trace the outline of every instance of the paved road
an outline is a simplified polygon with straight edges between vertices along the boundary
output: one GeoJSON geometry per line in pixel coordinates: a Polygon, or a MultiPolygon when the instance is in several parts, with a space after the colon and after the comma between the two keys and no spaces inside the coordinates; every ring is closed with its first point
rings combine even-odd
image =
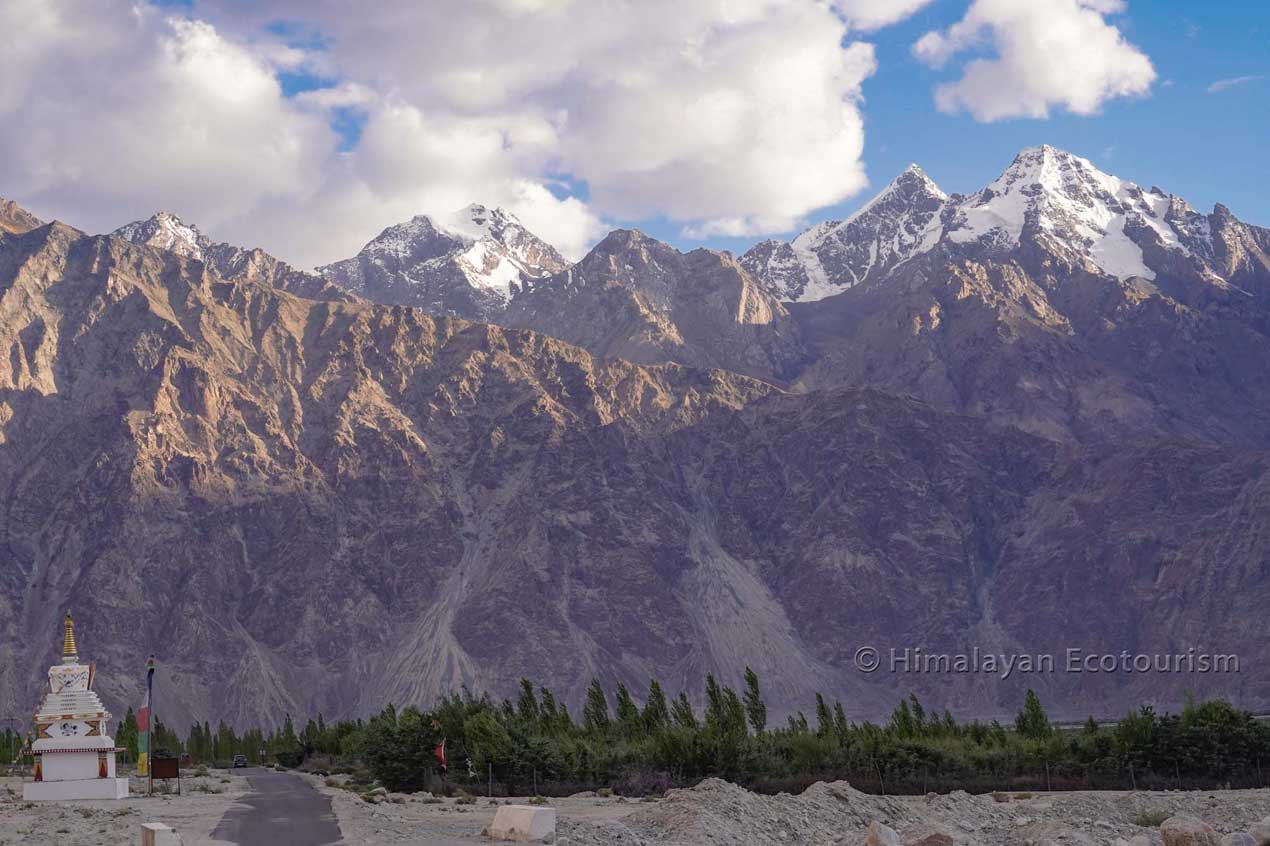
{"type": "Polygon", "coordinates": [[[328,799],[298,776],[264,770],[252,770],[247,777],[252,791],[226,813],[213,834],[213,839],[244,846],[325,846],[339,842],[342,835],[328,799]]]}

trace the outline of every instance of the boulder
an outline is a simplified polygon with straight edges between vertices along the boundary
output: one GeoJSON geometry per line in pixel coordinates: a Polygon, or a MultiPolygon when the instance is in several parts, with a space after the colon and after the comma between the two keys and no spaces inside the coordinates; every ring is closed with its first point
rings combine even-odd
{"type": "Polygon", "coordinates": [[[1241,832],[1227,834],[1220,839],[1220,846],[1258,846],[1257,842],[1250,834],[1241,832]]]}
{"type": "Polygon", "coordinates": [[[867,831],[866,840],[866,846],[902,846],[901,842],[898,835],[894,830],[879,822],[875,821],[870,824],[867,831]]]}
{"type": "Polygon", "coordinates": [[[1219,846],[1219,839],[1213,828],[1200,820],[1191,817],[1175,816],[1168,819],[1161,825],[1160,830],[1165,846],[1219,846]]]}
{"type": "Polygon", "coordinates": [[[949,835],[942,833],[934,833],[920,839],[909,842],[908,846],[954,846],[954,839],[949,835]]]}
{"type": "Polygon", "coordinates": [[[1249,833],[1259,846],[1270,846],[1270,816],[1260,822],[1255,824],[1249,829],[1249,833]]]}
{"type": "Polygon", "coordinates": [[[518,805],[505,805],[499,807],[488,830],[490,839],[508,841],[533,841],[554,840],[556,829],[556,810],[549,807],[518,805]]]}

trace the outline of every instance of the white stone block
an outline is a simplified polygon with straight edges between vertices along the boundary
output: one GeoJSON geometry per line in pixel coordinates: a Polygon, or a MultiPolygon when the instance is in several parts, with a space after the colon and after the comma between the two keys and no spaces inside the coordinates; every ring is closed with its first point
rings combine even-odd
{"type": "Polygon", "coordinates": [[[167,825],[157,822],[141,824],[141,846],[181,846],[181,840],[178,834],[167,825]]]}
{"type": "Polygon", "coordinates": [[[23,784],[23,800],[28,801],[114,800],[126,798],[129,794],[129,780],[125,778],[94,778],[73,780],[29,782],[23,784]]]}
{"type": "Polygon", "coordinates": [[[529,806],[505,805],[498,808],[494,820],[489,829],[490,837],[495,840],[514,841],[541,841],[548,838],[554,838],[556,827],[556,811],[552,808],[529,806]]]}

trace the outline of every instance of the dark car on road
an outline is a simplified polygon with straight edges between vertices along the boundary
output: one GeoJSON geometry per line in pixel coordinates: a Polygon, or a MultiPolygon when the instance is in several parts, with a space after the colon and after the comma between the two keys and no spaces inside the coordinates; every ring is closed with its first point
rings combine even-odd
{"type": "Polygon", "coordinates": [[[248,764],[247,756],[240,754],[233,756],[232,766],[235,768],[246,768],[248,764]]]}

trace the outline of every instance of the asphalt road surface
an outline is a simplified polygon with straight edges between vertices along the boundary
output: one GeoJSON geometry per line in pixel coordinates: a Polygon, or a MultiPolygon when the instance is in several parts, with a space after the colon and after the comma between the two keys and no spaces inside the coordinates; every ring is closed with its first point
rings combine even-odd
{"type": "Polygon", "coordinates": [[[339,842],[342,835],[328,799],[298,776],[254,768],[248,775],[251,792],[227,812],[212,835],[214,839],[243,846],[325,846],[339,842]]]}

